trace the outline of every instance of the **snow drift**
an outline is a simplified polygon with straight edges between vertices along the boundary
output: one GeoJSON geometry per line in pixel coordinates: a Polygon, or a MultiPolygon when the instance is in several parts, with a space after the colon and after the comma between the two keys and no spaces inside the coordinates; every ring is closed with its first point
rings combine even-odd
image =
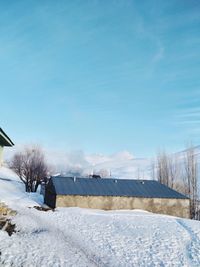
{"type": "Polygon", "coordinates": [[[18,213],[11,221],[16,224],[17,232],[10,237],[4,231],[0,231],[0,249],[1,253],[0,262],[0,266],[21,266],[25,267],[34,266],[38,267],[43,266],[73,266],[77,267],[90,266],[109,266],[118,267],[125,266],[129,267],[136,266],[200,266],[200,222],[168,216],[154,214],[142,211],[110,211],[91,210],[76,208],[61,208],[54,211],[45,212],[34,209],[33,206],[42,200],[38,194],[28,194],[24,193],[24,186],[15,176],[5,169],[0,169],[0,200],[4,201],[16,209],[18,213]]]}

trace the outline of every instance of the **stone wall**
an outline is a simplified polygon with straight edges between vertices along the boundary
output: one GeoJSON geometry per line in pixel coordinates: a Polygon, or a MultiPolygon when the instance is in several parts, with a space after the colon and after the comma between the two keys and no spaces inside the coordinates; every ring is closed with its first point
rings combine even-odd
{"type": "Polygon", "coordinates": [[[16,214],[16,211],[13,210],[8,207],[4,202],[0,202],[0,216],[4,216],[11,215],[12,216],[16,214]]]}
{"type": "Polygon", "coordinates": [[[186,218],[190,218],[190,213],[189,211],[190,207],[190,203],[189,199],[178,199],[156,198],[144,198],[130,197],[94,196],[63,195],[58,195],[56,198],[56,202],[55,207],[76,207],[98,209],[109,210],[132,209],[140,209],[145,210],[156,213],[165,214],[186,218]]]}

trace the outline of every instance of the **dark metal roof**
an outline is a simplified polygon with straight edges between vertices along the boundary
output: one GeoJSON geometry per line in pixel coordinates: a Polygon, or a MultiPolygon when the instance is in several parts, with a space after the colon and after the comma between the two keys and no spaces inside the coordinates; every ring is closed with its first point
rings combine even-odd
{"type": "Polygon", "coordinates": [[[5,146],[13,146],[14,144],[11,140],[1,128],[0,129],[0,145],[5,146]]]}
{"type": "Polygon", "coordinates": [[[93,196],[121,196],[134,197],[157,198],[169,198],[186,199],[187,197],[154,180],[136,180],[114,179],[88,178],[84,178],[62,177],[59,176],[51,178],[47,187],[48,190],[57,195],[70,195],[93,196]]]}

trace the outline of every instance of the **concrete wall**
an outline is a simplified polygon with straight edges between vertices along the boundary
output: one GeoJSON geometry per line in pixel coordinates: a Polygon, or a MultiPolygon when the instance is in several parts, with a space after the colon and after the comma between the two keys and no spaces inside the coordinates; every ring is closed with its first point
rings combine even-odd
{"type": "Polygon", "coordinates": [[[108,210],[131,209],[141,209],[156,213],[166,214],[181,217],[188,218],[190,217],[189,206],[190,208],[190,203],[189,199],[176,199],[154,198],[144,198],[128,197],[96,196],[74,196],[66,195],[68,196],[58,195],[56,198],[56,202],[55,207],[75,207],[88,208],[108,210]]]}
{"type": "Polygon", "coordinates": [[[2,166],[3,162],[3,148],[0,144],[0,166],[2,166]]]}

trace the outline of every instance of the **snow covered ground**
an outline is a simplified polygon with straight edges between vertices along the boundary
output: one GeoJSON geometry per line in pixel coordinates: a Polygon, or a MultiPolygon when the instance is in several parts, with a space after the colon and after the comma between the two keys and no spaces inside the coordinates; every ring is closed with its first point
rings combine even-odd
{"type": "Polygon", "coordinates": [[[115,267],[134,266],[142,266],[146,267],[159,266],[200,266],[200,222],[168,216],[152,214],[144,211],[107,211],[91,210],[76,208],[61,208],[54,211],[43,212],[32,208],[38,201],[41,202],[41,197],[36,194],[27,194],[23,192],[23,184],[11,173],[4,169],[0,169],[0,199],[5,201],[11,207],[19,212],[11,221],[16,224],[17,232],[10,236],[4,231],[0,231],[0,266],[37,266],[50,266],[54,267],[69,266],[81,267],[90,266],[111,266],[115,267]],[[5,180],[2,176],[8,175],[5,180]]]}

